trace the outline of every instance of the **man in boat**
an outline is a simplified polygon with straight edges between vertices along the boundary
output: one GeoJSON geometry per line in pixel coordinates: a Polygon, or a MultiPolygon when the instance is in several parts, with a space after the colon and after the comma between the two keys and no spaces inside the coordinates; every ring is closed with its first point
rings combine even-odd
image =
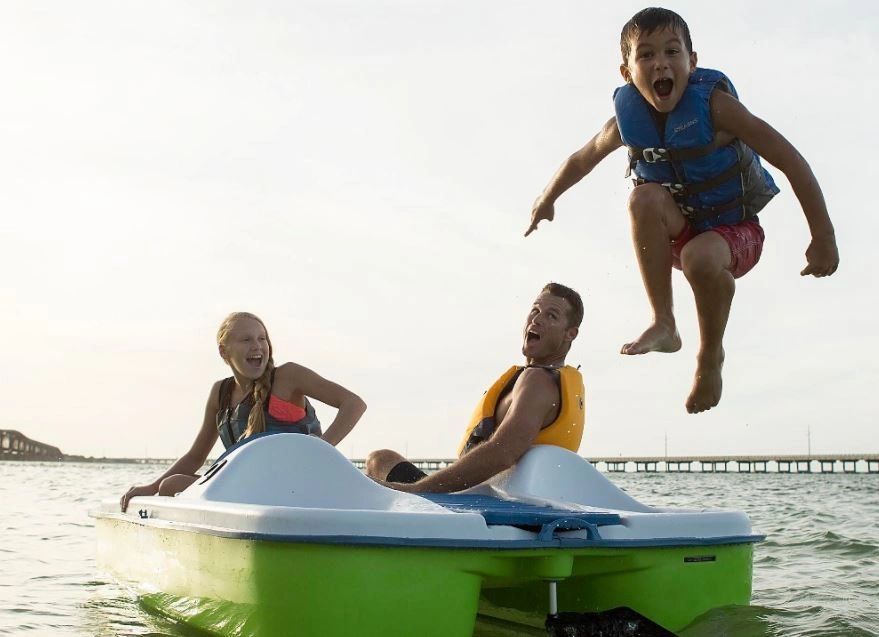
{"type": "Polygon", "coordinates": [[[565,364],[565,358],[578,332],[584,313],[582,301],[577,291],[557,283],[549,283],[543,288],[532,306],[523,331],[522,353],[526,359],[526,365],[512,367],[499,377],[480,400],[459,446],[458,459],[448,467],[428,475],[394,451],[386,449],[372,452],[365,463],[367,475],[391,488],[408,492],[455,492],[477,485],[514,465],[533,444],[550,444],[577,451],[582,437],[585,418],[585,400],[583,380],[578,370],[565,364]]]}

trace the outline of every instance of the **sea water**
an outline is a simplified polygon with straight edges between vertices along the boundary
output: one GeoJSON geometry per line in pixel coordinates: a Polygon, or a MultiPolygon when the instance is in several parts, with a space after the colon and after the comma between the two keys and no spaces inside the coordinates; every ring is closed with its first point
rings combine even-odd
{"type": "MultiPolygon", "coordinates": [[[[750,606],[717,609],[704,616],[682,634],[686,637],[819,636],[860,637],[879,635],[879,475],[875,474],[609,474],[612,480],[638,499],[654,506],[732,508],[747,511],[756,530],[769,536],[755,548],[753,598],[750,606]]],[[[0,462],[0,635],[40,635],[188,637],[190,630],[144,611],[133,594],[96,568],[94,523],[86,512],[103,498],[118,498],[131,485],[151,481],[167,467],[156,464],[133,464],[0,462]]],[[[509,637],[513,635],[541,635],[541,631],[524,631],[481,619],[474,635],[481,637],[509,637]]]]}

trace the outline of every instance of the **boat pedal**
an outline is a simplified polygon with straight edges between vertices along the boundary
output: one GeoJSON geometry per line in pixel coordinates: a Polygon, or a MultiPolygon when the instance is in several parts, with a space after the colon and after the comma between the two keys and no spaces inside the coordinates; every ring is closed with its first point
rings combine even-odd
{"type": "Polygon", "coordinates": [[[627,607],[620,607],[606,611],[591,613],[585,613],[565,612],[547,616],[546,625],[547,634],[551,637],[674,637],[676,635],[627,607]]]}

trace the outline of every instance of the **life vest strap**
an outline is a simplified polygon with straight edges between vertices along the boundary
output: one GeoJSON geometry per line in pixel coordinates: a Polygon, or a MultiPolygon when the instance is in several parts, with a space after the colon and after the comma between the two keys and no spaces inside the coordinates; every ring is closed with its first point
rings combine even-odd
{"type": "MultiPolygon", "coordinates": [[[[693,224],[697,224],[741,206],[743,210],[741,221],[749,217],[745,206],[750,202],[752,197],[747,195],[740,196],[728,202],[715,206],[702,207],[698,208],[687,204],[685,198],[712,190],[718,186],[740,175],[744,175],[748,170],[755,156],[751,152],[746,161],[738,161],[716,176],[700,182],[692,183],[681,183],[665,182],[659,184],[668,190],[675,199],[685,217],[693,224]]],[[[637,186],[652,182],[638,177],[632,181],[637,186]]]]}
{"type": "Polygon", "coordinates": [[[701,158],[711,154],[718,148],[715,138],[706,145],[687,148],[671,148],[651,147],[647,148],[629,147],[629,152],[630,162],[633,163],[640,160],[649,163],[664,162],[687,161],[701,158]]]}
{"type": "Polygon", "coordinates": [[[747,205],[751,200],[751,196],[743,196],[726,203],[716,206],[697,208],[681,204],[679,207],[686,218],[693,224],[697,224],[739,207],[742,207],[742,215],[740,220],[742,221],[748,218],[747,205]]]}
{"type": "MultiPolygon", "coordinates": [[[[668,190],[673,196],[680,197],[685,197],[709,191],[741,174],[743,171],[741,164],[736,163],[718,175],[710,179],[704,181],[692,183],[679,183],[665,182],[660,184],[668,190]]],[[[650,182],[641,178],[637,178],[633,180],[636,187],[650,182]]]]}

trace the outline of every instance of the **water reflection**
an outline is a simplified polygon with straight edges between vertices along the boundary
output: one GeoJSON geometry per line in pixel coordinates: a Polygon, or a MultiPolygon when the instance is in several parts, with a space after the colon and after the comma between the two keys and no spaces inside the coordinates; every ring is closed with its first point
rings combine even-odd
{"type": "Polygon", "coordinates": [[[184,634],[179,627],[161,617],[150,615],[142,610],[133,592],[110,581],[95,581],[89,583],[87,599],[81,606],[82,634],[98,637],[120,637],[139,636],[162,637],[180,637],[184,634]]]}
{"type": "MultiPolygon", "coordinates": [[[[634,496],[660,506],[725,507],[747,510],[757,528],[770,535],[755,551],[753,606],[718,609],[700,618],[682,633],[683,637],[782,637],[865,637],[879,634],[879,608],[874,604],[879,590],[879,507],[875,475],[616,475],[614,481],[634,496]]],[[[0,500],[4,506],[0,523],[3,539],[0,555],[0,635],[39,634],[111,637],[130,636],[195,637],[193,630],[147,611],[132,592],[98,573],[94,558],[95,539],[92,521],[86,515],[89,504],[106,497],[118,497],[130,484],[143,482],[156,474],[156,466],[18,463],[0,462],[0,500]],[[94,485],[84,494],[83,485],[94,485]]],[[[528,629],[479,618],[474,637],[512,637],[544,634],[540,629],[528,629]]]]}

